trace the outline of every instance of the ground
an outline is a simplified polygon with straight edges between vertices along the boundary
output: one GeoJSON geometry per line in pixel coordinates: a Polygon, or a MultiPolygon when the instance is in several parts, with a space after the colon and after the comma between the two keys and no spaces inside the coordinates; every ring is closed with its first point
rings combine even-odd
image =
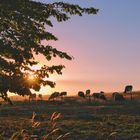
{"type": "Polygon", "coordinates": [[[25,102],[21,101],[15,102],[13,106],[7,105],[2,105],[0,109],[0,129],[1,139],[5,140],[10,138],[12,134],[18,131],[23,129],[28,130],[30,134],[35,135],[40,135],[40,137],[46,134],[46,128],[48,124],[50,116],[54,112],[61,112],[61,118],[57,124],[60,129],[59,134],[71,133],[64,139],[69,140],[126,140],[140,140],[140,101],[135,99],[133,101],[127,100],[122,102],[106,101],[107,102],[99,101],[95,101],[89,102],[83,99],[78,99],[73,97],[71,98],[66,98],[65,101],[59,101],[53,102],[43,101],[25,102]],[[40,127],[38,129],[32,130],[30,123],[33,111],[37,114],[35,120],[41,123],[40,127]]]}

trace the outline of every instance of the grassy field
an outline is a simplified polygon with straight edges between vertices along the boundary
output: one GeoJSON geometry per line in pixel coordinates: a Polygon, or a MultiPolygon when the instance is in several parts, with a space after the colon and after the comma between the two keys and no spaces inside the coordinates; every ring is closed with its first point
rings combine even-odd
{"type": "Polygon", "coordinates": [[[49,128],[50,117],[53,112],[61,112],[61,119],[57,121],[57,125],[60,129],[55,135],[54,137],[61,134],[70,133],[65,139],[68,140],[126,140],[140,140],[140,100],[136,100],[131,101],[129,100],[121,102],[117,102],[109,101],[105,102],[93,101],[90,104],[88,101],[82,100],[72,97],[70,98],[66,98],[64,102],[59,101],[51,102],[46,101],[28,102],[21,102],[23,101],[14,102],[14,106],[6,105],[2,105],[0,109],[0,140],[5,140],[10,139],[13,133],[25,130],[31,135],[37,135],[40,137],[37,139],[42,139],[42,136],[47,135],[49,128]],[[31,118],[34,111],[36,114],[35,120],[41,124],[37,128],[33,128],[31,124],[31,118]]]}

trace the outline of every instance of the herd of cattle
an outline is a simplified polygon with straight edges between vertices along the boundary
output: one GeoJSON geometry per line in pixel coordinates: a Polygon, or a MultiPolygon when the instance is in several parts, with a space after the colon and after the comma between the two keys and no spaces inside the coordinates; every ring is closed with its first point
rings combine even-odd
{"type": "Polygon", "coordinates": [[[65,92],[56,92],[52,93],[48,99],[49,100],[53,100],[59,98],[60,96],[62,100],[63,98],[63,97],[67,95],[67,92],[63,91],[65,92]]]}
{"type": "MultiPolygon", "coordinates": [[[[103,91],[102,91],[98,93],[94,93],[90,95],[91,94],[86,94],[88,93],[86,92],[91,90],[86,90],[86,91],[85,95],[84,92],[80,91],[78,92],[78,96],[86,99],[87,98],[90,100],[94,99],[95,100],[102,100],[106,101],[107,99],[107,98],[104,93],[103,91]]],[[[125,99],[123,95],[123,94],[116,92],[115,91],[112,95],[112,99],[115,101],[123,101],[125,99]]]]}
{"type": "MultiPolygon", "coordinates": [[[[31,101],[36,100],[37,96],[36,93],[32,93],[34,94],[30,94],[29,97],[29,101],[31,101]]],[[[43,98],[42,94],[39,94],[38,97],[40,100],[43,100],[43,98]]]]}
{"type": "MultiPolygon", "coordinates": [[[[87,99],[91,101],[92,99],[97,100],[102,100],[106,101],[107,99],[107,98],[103,91],[102,91],[98,93],[91,93],[90,89],[89,89],[84,93],[83,91],[79,91],[78,94],[79,97],[85,99],[87,99]]],[[[127,85],[125,88],[124,92],[123,93],[115,92],[112,94],[112,99],[115,101],[121,101],[125,100],[124,96],[127,94],[129,94],[131,98],[132,101],[132,92],[133,86],[131,85],[127,85]]],[[[63,92],[53,92],[48,99],[49,100],[54,100],[59,98],[63,99],[66,95],[67,97],[67,92],[65,91],[63,92]]],[[[36,94],[31,94],[29,97],[30,102],[31,100],[35,100],[36,98],[36,94]]],[[[41,101],[43,99],[42,94],[39,94],[38,97],[41,101]]]]}
{"type": "MultiPolygon", "coordinates": [[[[68,92],[55,92],[53,93],[52,93],[48,99],[49,100],[54,100],[60,97],[61,97],[61,99],[68,94],[66,93],[68,92]]],[[[32,101],[37,99],[37,95],[34,93],[32,94],[30,94],[29,97],[29,101],[32,101]]],[[[38,97],[39,100],[43,100],[43,98],[42,94],[39,94],[38,97]]]]}
{"type": "MultiPolygon", "coordinates": [[[[104,93],[103,91],[102,91],[98,93],[93,93],[92,95],[89,89],[84,93],[83,91],[79,91],[78,94],[78,96],[84,98],[88,98],[90,101],[93,97],[94,100],[98,99],[96,100],[102,100],[106,101],[107,99],[107,98],[104,93]]],[[[112,93],[112,99],[115,101],[121,101],[125,100],[124,96],[127,94],[129,94],[131,98],[132,101],[132,92],[133,86],[131,85],[127,85],[125,88],[124,92],[122,93],[116,92],[112,93]]]]}

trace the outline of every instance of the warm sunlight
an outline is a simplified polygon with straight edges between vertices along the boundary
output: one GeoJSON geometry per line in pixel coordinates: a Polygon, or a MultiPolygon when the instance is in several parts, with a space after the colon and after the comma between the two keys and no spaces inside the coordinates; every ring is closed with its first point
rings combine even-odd
{"type": "Polygon", "coordinates": [[[39,63],[39,64],[31,66],[30,68],[33,70],[39,70],[43,65],[39,63]]]}
{"type": "MultiPolygon", "coordinates": [[[[41,87],[41,88],[39,92],[32,89],[31,88],[32,93],[40,94],[47,95],[52,94],[52,92],[56,90],[56,88],[52,88],[49,86],[45,86],[45,88],[42,84],[41,87]]],[[[61,77],[62,79],[61,75],[56,74],[58,73],[52,73],[54,74],[50,74],[49,77],[46,77],[42,79],[45,80],[55,82],[57,83],[57,80],[58,82],[61,77]]],[[[36,78],[36,76],[33,72],[29,72],[29,70],[26,74],[26,79],[27,79],[29,83],[31,83],[35,82],[36,78]]],[[[43,65],[44,64],[39,63],[38,64],[31,67],[29,67],[33,70],[35,70],[35,71],[40,69],[43,65]]]]}
{"type": "Polygon", "coordinates": [[[30,0],[0,0],[0,140],[60,140],[140,140],[140,53],[140,0],[88,0],[30,0]]]}
{"type": "Polygon", "coordinates": [[[33,74],[29,74],[28,76],[28,80],[32,81],[35,80],[35,75],[33,74]]]}

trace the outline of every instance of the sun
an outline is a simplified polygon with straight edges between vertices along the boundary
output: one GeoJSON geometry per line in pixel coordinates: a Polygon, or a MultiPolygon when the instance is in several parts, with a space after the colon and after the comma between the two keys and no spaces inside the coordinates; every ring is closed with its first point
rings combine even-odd
{"type": "Polygon", "coordinates": [[[36,79],[35,78],[34,74],[29,74],[28,76],[28,80],[32,81],[36,79]]]}

